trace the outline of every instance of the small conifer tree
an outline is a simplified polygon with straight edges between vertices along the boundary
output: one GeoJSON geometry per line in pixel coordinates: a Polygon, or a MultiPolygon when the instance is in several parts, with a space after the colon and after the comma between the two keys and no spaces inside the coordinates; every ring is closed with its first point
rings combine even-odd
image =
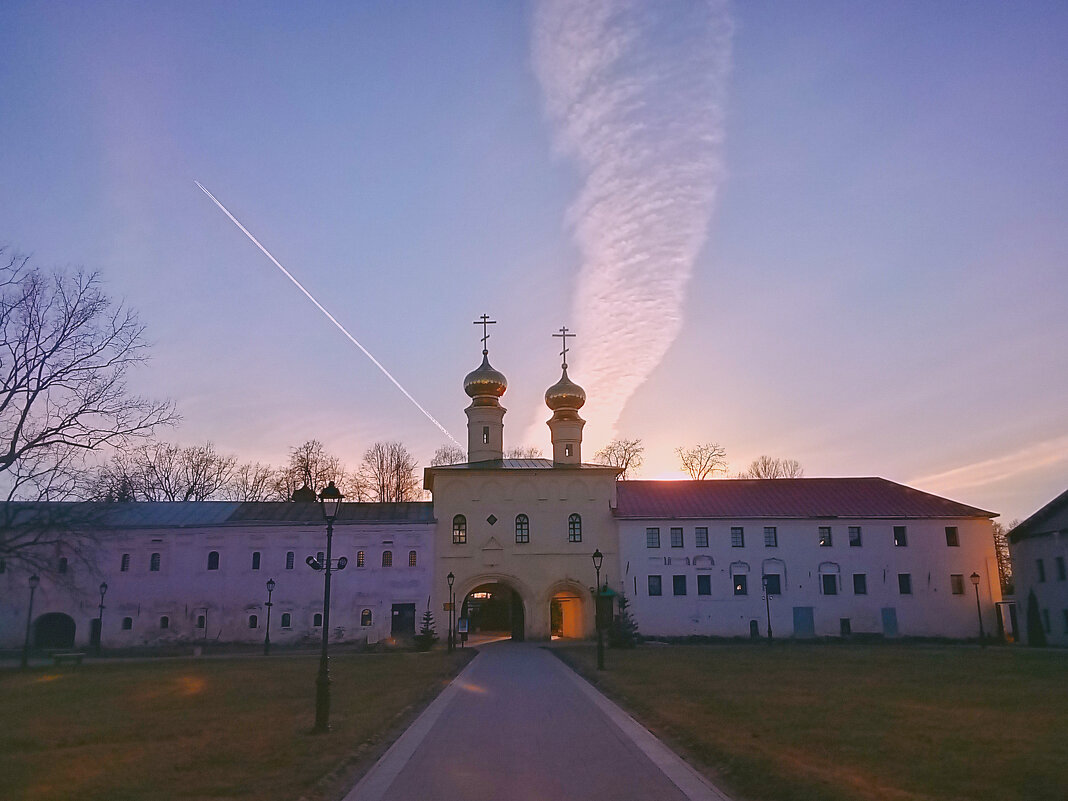
{"type": "Polygon", "coordinates": [[[641,636],[638,630],[638,626],[631,614],[629,608],[629,600],[625,594],[619,594],[617,598],[618,610],[609,632],[609,645],[614,648],[633,648],[640,642],[641,636]]]}
{"type": "Polygon", "coordinates": [[[434,628],[435,627],[433,615],[429,603],[423,616],[419,633],[414,637],[417,650],[422,651],[426,651],[430,650],[438,639],[434,628]]]}
{"type": "Polygon", "coordinates": [[[1039,608],[1037,598],[1033,590],[1030,590],[1028,597],[1026,615],[1028,646],[1043,647],[1047,645],[1047,641],[1042,620],[1039,613],[1039,608]]]}

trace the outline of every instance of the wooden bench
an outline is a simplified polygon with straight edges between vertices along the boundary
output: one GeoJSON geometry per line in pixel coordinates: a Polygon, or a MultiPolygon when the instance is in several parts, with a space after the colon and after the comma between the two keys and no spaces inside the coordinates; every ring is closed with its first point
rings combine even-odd
{"type": "Polygon", "coordinates": [[[57,666],[66,663],[73,663],[79,666],[86,654],[81,652],[57,652],[52,654],[53,664],[57,666]]]}

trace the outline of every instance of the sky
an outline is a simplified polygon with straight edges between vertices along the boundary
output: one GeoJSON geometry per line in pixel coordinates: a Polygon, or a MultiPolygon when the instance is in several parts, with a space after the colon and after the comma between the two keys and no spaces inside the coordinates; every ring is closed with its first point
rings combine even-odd
{"type": "Polygon", "coordinates": [[[138,310],[152,345],[152,361],[130,378],[137,393],[174,399],[184,420],[164,437],[186,444],[210,441],[243,459],[282,463],[291,447],[313,437],[353,465],[375,440],[402,440],[424,466],[446,438],[240,231],[194,184],[201,181],[450,434],[466,443],[463,376],[481,361],[479,315],[491,314],[490,359],[509,379],[505,441],[550,450],[543,393],[560,375],[558,328],[573,328],[568,373],[587,390],[585,459],[614,435],[644,440],[643,479],[678,476],[675,448],[712,440],[725,446],[733,474],[761,454],[798,459],[809,476],[879,475],[1015,518],[1024,518],[1068,486],[1068,8],[1064,3],[657,3],[537,0],[526,3],[159,3],[0,3],[0,243],[32,255],[38,266],[99,269],[109,291],[138,310]]]}

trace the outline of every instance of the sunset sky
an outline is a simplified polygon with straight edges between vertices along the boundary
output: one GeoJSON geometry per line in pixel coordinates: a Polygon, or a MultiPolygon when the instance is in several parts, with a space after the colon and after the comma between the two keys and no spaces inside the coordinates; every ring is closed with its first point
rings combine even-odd
{"type": "Polygon", "coordinates": [[[138,309],[153,345],[151,364],[132,377],[137,392],[175,399],[184,422],[166,437],[189,445],[207,440],[246,459],[281,463],[290,447],[314,436],[353,465],[375,440],[401,440],[425,466],[444,437],[193,184],[201,181],[458,440],[466,441],[462,377],[481,361],[477,316],[492,315],[491,362],[508,377],[505,446],[529,444],[551,453],[542,394],[559,376],[557,328],[574,327],[571,377],[589,393],[585,459],[614,434],[644,439],[644,479],[674,475],[676,446],[715,440],[726,447],[732,474],[761,454],[799,459],[809,476],[879,475],[1017,518],[1028,515],[1068,485],[1068,4],[1052,3],[622,3],[609,15],[598,1],[526,3],[198,4],[0,3],[0,242],[33,255],[37,264],[100,269],[110,291],[138,309]]]}

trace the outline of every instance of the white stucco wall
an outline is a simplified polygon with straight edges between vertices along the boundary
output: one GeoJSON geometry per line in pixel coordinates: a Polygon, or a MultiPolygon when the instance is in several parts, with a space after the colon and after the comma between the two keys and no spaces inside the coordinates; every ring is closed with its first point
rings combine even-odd
{"type": "Polygon", "coordinates": [[[770,597],[771,624],[775,636],[794,636],[794,607],[812,607],[815,636],[840,636],[842,618],[848,618],[852,634],[883,633],[883,609],[894,609],[898,636],[937,636],[965,638],[978,636],[978,620],[974,588],[968,578],[974,571],[980,575],[980,602],[987,635],[996,630],[994,603],[1001,598],[990,522],[984,519],[834,520],[765,519],[725,520],[620,520],[620,573],[624,580],[611,586],[623,589],[632,602],[631,608],[643,635],[682,636],[689,635],[750,636],[750,622],[756,620],[760,636],[766,636],[767,616],[760,578],[763,572],[781,574],[782,594],[770,597]],[[748,595],[735,596],[731,565],[748,568],[748,595]],[[838,572],[837,595],[823,594],[821,574],[838,572]],[[648,590],[648,575],[661,575],[663,595],[650,597],[648,590]],[[646,547],[646,527],[660,528],[660,549],[646,547]],[[854,594],[852,576],[860,572],[866,575],[867,595],[854,594]],[[695,547],[695,530],[699,526],[709,528],[709,547],[695,547]],[[743,526],[745,547],[731,547],[731,526],[743,526]],[[817,537],[820,525],[832,528],[832,545],[821,548],[817,537]],[[778,547],[764,546],[764,526],[776,526],[778,547]],[[849,526],[861,526],[861,546],[852,548],[847,540],[849,526]],[[907,526],[907,545],[894,546],[893,526],[907,526]],[[686,596],[674,596],[672,576],[686,576],[686,596]],[[682,526],[684,548],[671,548],[670,529],[682,526]],[[710,575],[711,595],[698,595],[698,574],[710,575]],[[911,575],[911,595],[899,593],[898,573],[911,575]],[[945,527],[957,526],[960,545],[947,547],[945,527]],[[964,593],[957,596],[951,592],[951,574],[963,575],[964,593]]]}
{"type": "MultiPolygon", "coordinates": [[[[1046,635],[1047,645],[1068,646],[1068,578],[1065,574],[1068,570],[1068,529],[1050,531],[1024,539],[1010,546],[1015,584],[1015,595],[1017,606],[1017,620],[1022,634],[1026,639],[1028,599],[1030,591],[1034,591],[1046,635]],[[1039,568],[1040,560],[1042,564],[1042,575],[1039,568]]],[[[1060,519],[1061,526],[1068,522],[1060,519]]]]}

